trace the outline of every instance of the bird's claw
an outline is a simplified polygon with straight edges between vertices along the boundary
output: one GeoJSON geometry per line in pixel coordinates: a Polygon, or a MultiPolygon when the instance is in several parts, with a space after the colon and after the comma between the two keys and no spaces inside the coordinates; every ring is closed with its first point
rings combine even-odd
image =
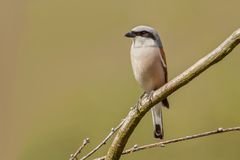
{"type": "Polygon", "coordinates": [[[153,89],[152,91],[148,92],[145,93],[144,97],[145,97],[151,102],[152,102],[154,91],[153,89]]]}
{"type": "Polygon", "coordinates": [[[144,92],[140,97],[137,102],[132,109],[136,109],[139,113],[139,109],[141,105],[142,107],[142,100],[146,98],[147,98],[148,101],[152,102],[154,91],[153,89],[152,91],[148,92],[144,92]]]}
{"type": "Polygon", "coordinates": [[[142,102],[141,104],[142,99],[140,98],[134,106],[134,109],[137,110],[138,113],[139,111],[140,106],[142,106],[142,102]]]}
{"type": "Polygon", "coordinates": [[[141,105],[142,107],[142,100],[143,100],[146,93],[147,92],[143,92],[139,98],[137,102],[134,106],[133,109],[136,109],[139,113],[139,109],[141,105]]]}

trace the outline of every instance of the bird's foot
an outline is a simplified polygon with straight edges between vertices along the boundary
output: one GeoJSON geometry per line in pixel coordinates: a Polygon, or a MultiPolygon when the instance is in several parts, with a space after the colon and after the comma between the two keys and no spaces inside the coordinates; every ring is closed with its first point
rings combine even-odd
{"type": "Polygon", "coordinates": [[[146,93],[147,92],[143,92],[139,98],[137,102],[134,106],[133,109],[135,109],[139,112],[140,105],[141,107],[142,105],[142,101],[146,93]]]}
{"type": "Polygon", "coordinates": [[[141,100],[140,98],[134,106],[133,109],[137,111],[138,112],[140,112],[139,109],[141,105],[141,100]]]}
{"type": "Polygon", "coordinates": [[[145,93],[144,98],[146,97],[148,100],[148,101],[152,102],[154,91],[155,90],[151,90],[151,91],[145,93]]]}
{"type": "Polygon", "coordinates": [[[148,101],[152,102],[154,91],[154,90],[147,92],[143,92],[143,93],[140,97],[137,102],[132,109],[136,109],[139,113],[139,109],[142,105],[142,100],[145,98],[147,98],[148,101]]]}

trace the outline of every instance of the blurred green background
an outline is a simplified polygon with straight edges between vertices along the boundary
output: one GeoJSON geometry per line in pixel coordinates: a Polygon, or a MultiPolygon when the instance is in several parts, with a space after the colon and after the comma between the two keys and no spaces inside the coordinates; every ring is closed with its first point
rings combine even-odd
{"type": "MultiPolygon", "coordinates": [[[[83,154],[90,150],[108,134],[111,128],[116,126],[119,122],[128,112],[131,106],[135,103],[142,91],[133,78],[130,62],[129,51],[131,41],[122,36],[134,26],[143,24],[152,26],[158,30],[161,36],[167,57],[170,79],[176,76],[213,49],[235,30],[240,27],[239,7],[240,0],[219,1],[215,0],[211,1],[159,1],[155,0],[143,1],[139,0],[127,1],[94,1],[72,0],[65,1],[43,0],[39,1],[17,0],[0,1],[0,7],[0,71],[1,75],[0,84],[0,159],[17,160],[66,160],[79,146],[84,138],[89,137],[91,142],[85,149],[83,154]]],[[[171,106],[170,110],[164,109],[165,139],[169,139],[206,131],[221,127],[231,127],[240,125],[240,85],[239,63],[240,57],[240,46],[221,62],[208,70],[190,83],[169,97],[171,106]]],[[[159,159],[166,160],[178,159],[191,160],[210,160],[214,159],[223,160],[235,160],[240,158],[240,133],[228,133],[220,135],[170,145],[162,149],[157,148],[122,157],[122,159],[131,160],[159,159]]],[[[151,118],[149,113],[143,119],[131,137],[127,147],[155,142],[159,141],[154,139],[151,118]]],[[[95,157],[104,155],[110,143],[98,152],[95,157]]]]}

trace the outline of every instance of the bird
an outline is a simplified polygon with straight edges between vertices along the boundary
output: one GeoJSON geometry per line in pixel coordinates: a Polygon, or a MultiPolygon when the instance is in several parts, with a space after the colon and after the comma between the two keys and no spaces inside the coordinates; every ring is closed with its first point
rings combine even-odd
{"type": "MultiPolygon", "coordinates": [[[[140,85],[144,91],[144,93],[149,94],[149,95],[162,86],[168,82],[168,76],[166,59],[165,54],[161,40],[159,35],[157,31],[153,28],[149,26],[140,25],[135,27],[129,32],[125,33],[125,37],[132,39],[132,43],[130,51],[131,63],[134,76],[136,80],[140,85]]],[[[154,137],[157,138],[163,139],[164,134],[163,125],[162,107],[169,108],[169,102],[166,98],[151,108],[152,117],[154,130],[154,137]]]]}

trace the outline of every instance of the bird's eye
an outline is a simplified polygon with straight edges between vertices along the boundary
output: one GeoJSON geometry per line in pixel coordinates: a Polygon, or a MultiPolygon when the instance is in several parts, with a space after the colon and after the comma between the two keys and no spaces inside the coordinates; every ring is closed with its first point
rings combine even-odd
{"type": "Polygon", "coordinates": [[[145,31],[141,31],[140,34],[142,37],[149,37],[149,32],[145,31]]]}
{"type": "Polygon", "coordinates": [[[149,32],[143,31],[139,32],[141,33],[141,35],[147,34],[149,32]]]}

